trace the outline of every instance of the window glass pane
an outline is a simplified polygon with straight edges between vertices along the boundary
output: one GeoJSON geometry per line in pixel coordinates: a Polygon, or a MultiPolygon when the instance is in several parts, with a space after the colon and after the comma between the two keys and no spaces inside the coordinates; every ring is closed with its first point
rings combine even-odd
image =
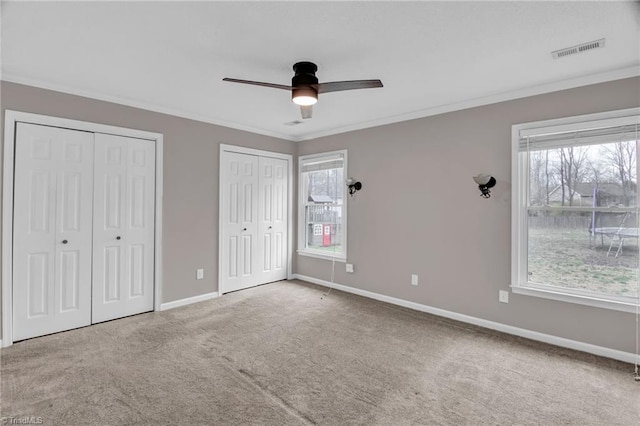
{"type": "Polygon", "coordinates": [[[531,206],[564,206],[633,207],[637,206],[637,184],[636,141],[627,141],[596,144],[584,146],[570,146],[529,152],[529,202],[531,206]]]}
{"type": "Polygon", "coordinates": [[[341,204],[343,197],[343,191],[345,187],[342,168],[334,168],[325,170],[304,173],[307,177],[307,201],[320,204],[333,203],[341,204]]]}
{"type": "Polygon", "coordinates": [[[636,213],[582,212],[559,211],[528,211],[528,279],[530,283],[541,284],[617,296],[638,297],[639,262],[638,237],[638,219],[636,213]]]}

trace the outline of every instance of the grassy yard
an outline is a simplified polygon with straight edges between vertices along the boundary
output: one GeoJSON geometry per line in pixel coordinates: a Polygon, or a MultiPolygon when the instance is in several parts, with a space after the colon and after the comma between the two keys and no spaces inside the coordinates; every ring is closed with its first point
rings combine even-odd
{"type": "Polygon", "coordinates": [[[529,280],[534,283],[547,284],[602,293],[614,294],[624,296],[637,297],[639,273],[638,239],[625,239],[623,248],[616,259],[615,254],[617,243],[608,257],[609,240],[605,236],[603,245],[599,236],[593,245],[587,229],[551,228],[537,228],[529,230],[529,280]]]}

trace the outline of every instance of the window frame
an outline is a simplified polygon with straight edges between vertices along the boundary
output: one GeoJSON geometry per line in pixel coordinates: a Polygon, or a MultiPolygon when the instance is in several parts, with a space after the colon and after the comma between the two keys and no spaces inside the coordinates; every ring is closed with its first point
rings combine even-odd
{"type": "Polygon", "coordinates": [[[306,161],[334,157],[339,155],[343,155],[343,178],[348,177],[348,162],[347,149],[310,154],[299,156],[297,165],[298,203],[298,243],[297,252],[299,255],[345,263],[347,260],[347,243],[348,237],[347,226],[348,221],[347,208],[347,190],[342,190],[342,239],[341,244],[342,248],[342,252],[333,254],[330,252],[325,252],[308,248],[306,238],[306,224],[305,209],[306,205],[305,196],[305,190],[302,184],[303,180],[302,175],[302,166],[306,161]]]}
{"type": "MultiPolygon", "coordinates": [[[[513,293],[558,301],[627,312],[635,312],[640,304],[640,295],[636,298],[594,293],[544,284],[532,283],[528,281],[528,238],[529,160],[525,152],[520,152],[520,139],[527,136],[576,131],[599,127],[603,125],[640,124],[640,108],[625,109],[577,116],[512,125],[512,206],[511,281],[510,288],[513,293]]],[[[636,152],[636,162],[640,153],[636,152]]],[[[635,209],[640,212],[640,205],[635,209]]]]}

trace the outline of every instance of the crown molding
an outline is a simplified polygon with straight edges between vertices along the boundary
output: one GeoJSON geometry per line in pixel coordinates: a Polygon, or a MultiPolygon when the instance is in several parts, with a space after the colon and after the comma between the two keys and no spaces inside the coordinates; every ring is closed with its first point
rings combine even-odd
{"type": "Polygon", "coordinates": [[[293,141],[290,135],[286,134],[244,125],[239,123],[230,121],[217,119],[186,111],[176,108],[170,108],[152,103],[148,103],[117,96],[106,95],[102,93],[73,88],[23,76],[12,73],[2,72],[1,77],[2,81],[30,86],[63,93],[117,104],[169,115],[216,125],[271,137],[293,141]]]}
{"type": "Polygon", "coordinates": [[[11,73],[2,72],[1,77],[2,81],[26,85],[118,104],[175,116],[262,135],[297,142],[308,141],[323,137],[421,118],[527,97],[622,79],[640,76],[640,66],[632,66],[615,70],[568,79],[560,81],[516,89],[487,96],[454,103],[376,119],[330,129],[298,135],[292,135],[244,125],[236,122],[213,118],[175,108],[171,108],[120,97],[108,95],[96,92],[82,90],[34,79],[11,73]]]}
{"type": "Polygon", "coordinates": [[[305,141],[347,132],[406,121],[487,105],[554,92],[611,81],[640,76],[640,66],[632,66],[617,70],[589,75],[540,85],[526,87],[478,98],[406,113],[322,131],[309,133],[291,140],[298,141],[305,141]]]}

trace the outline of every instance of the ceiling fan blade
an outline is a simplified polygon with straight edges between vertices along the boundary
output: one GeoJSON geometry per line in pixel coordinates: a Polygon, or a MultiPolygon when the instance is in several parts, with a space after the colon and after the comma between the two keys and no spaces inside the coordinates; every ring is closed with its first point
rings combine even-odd
{"type": "Polygon", "coordinates": [[[377,79],[374,80],[365,80],[343,81],[320,83],[317,86],[318,93],[325,93],[339,91],[362,89],[384,87],[381,81],[377,79]]]}
{"type": "Polygon", "coordinates": [[[288,90],[290,90],[293,88],[290,86],[277,84],[261,82],[245,80],[229,78],[223,78],[223,81],[238,83],[254,85],[273,88],[288,90]]]}
{"type": "Polygon", "coordinates": [[[313,106],[311,105],[307,105],[309,106],[300,106],[301,115],[303,119],[307,119],[312,118],[313,106]]]}

